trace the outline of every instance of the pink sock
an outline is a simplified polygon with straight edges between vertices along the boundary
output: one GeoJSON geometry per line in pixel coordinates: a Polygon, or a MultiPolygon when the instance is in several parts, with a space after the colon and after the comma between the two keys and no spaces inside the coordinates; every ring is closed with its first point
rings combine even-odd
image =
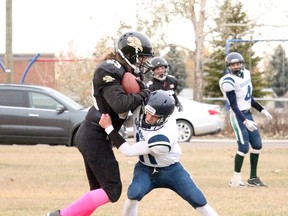
{"type": "Polygon", "coordinates": [[[90,216],[96,209],[96,208],[109,202],[109,199],[107,195],[103,189],[97,189],[88,192],[85,194],[80,198],[65,208],[61,210],[60,211],[60,215],[63,216],[90,216]]]}

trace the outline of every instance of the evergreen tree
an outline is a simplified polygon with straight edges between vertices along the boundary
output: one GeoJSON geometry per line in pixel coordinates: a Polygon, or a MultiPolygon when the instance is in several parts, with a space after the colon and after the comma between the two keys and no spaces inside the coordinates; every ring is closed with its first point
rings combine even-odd
{"type": "Polygon", "coordinates": [[[279,45],[274,51],[274,53],[271,58],[270,63],[269,61],[271,71],[273,76],[270,79],[271,86],[274,91],[279,97],[284,95],[288,90],[288,60],[287,60],[285,51],[281,45],[279,45]]]}
{"type": "MultiPolygon", "coordinates": [[[[213,38],[212,43],[214,48],[214,52],[210,56],[208,60],[205,64],[205,70],[204,79],[206,83],[204,90],[204,95],[208,97],[223,97],[219,87],[219,80],[226,72],[225,59],[226,53],[225,51],[226,39],[240,39],[246,35],[254,27],[251,25],[247,15],[243,10],[243,4],[240,2],[236,2],[234,5],[230,0],[226,0],[223,5],[219,7],[220,14],[215,20],[216,25],[215,29],[212,30],[213,34],[213,38]]],[[[261,97],[264,93],[260,91],[265,85],[264,81],[261,77],[261,74],[256,70],[256,66],[259,60],[259,57],[253,57],[254,53],[251,49],[254,43],[250,42],[242,42],[238,41],[240,42],[230,44],[230,48],[229,52],[236,52],[241,53],[245,61],[246,68],[251,71],[251,74],[253,86],[253,97],[261,97]]]]}

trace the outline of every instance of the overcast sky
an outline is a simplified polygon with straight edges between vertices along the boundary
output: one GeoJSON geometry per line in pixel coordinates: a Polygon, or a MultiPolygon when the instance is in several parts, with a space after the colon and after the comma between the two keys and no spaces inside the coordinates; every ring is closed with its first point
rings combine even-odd
{"type": "MultiPolygon", "coordinates": [[[[89,0],[13,0],[13,53],[51,53],[68,50],[68,42],[73,41],[76,51],[81,55],[92,55],[97,39],[104,35],[114,35],[117,30],[118,24],[121,19],[129,22],[135,18],[135,7],[137,0],[127,0],[123,1],[115,0],[105,0],[103,1],[89,0]]],[[[260,22],[266,25],[254,34],[257,39],[288,39],[288,13],[285,4],[286,0],[276,0],[272,1],[258,0],[244,0],[242,1],[250,17],[253,18],[261,17],[260,22]],[[283,26],[276,28],[272,25],[283,26]]],[[[179,30],[175,30],[175,24],[169,36],[172,42],[189,46],[194,43],[190,35],[193,34],[193,30],[179,26],[179,30]],[[184,30],[186,34],[181,34],[184,30]]],[[[6,0],[0,0],[0,53],[5,53],[5,18],[6,0]]],[[[207,0],[207,4],[212,4],[215,0],[207,0]]]]}

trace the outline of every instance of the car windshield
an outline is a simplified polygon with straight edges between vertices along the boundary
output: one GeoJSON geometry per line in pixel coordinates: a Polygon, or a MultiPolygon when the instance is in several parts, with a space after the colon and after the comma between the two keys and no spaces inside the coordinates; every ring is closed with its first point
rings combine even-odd
{"type": "Polygon", "coordinates": [[[48,89],[52,92],[53,92],[53,94],[58,96],[58,97],[62,99],[75,109],[77,110],[84,109],[84,107],[80,104],[70,98],[63,94],[59,92],[52,89],[48,89]]]}

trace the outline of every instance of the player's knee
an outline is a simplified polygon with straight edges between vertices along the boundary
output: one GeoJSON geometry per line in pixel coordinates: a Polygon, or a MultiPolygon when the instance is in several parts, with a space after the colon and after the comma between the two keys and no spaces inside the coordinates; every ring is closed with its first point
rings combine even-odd
{"type": "Polygon", "coordinates": [[[193,208],[197,209],[195,208],[201,207],[207,204],[207,201],[204,196],[200,197],[196,199],[195,198],[194,196],[192,199],[191,198],[189,203],[193,206],[193,208]]]}
{"type": "Polygon", "coordinates": [[[251,153],[256,154],[260,154],[261,150],[261,148],[259,149],[252,148],[251,151],[251,153]]]}
{"type": "Polygon", "coordinates": [[[119,199],[121,195],[122,191],[122,184],[120,183],[110,189],[108,195],[109,198],[112,203],[117,202],[119,199]]]}
{"type": "Polygon", "coordinates": [[[136,184],[131,184],[128,189],[127,194],[128,198],[132,200],[136,200],[140,201],[143,197],[145,194],[145,193],[142,189],[142,187],[136,184]]]}
{"type": "Polygon", "coordinates": [[[238,149],[237,154],[243,157],[246,157],[244,156],[248,153],[249,149],[248,150],[244,149],[240,149],[242,150],[239,150],[238,149]]]}
{"type": "Polygon", "coordinates": [[[251,151],[260,151],[262,148],[262,143],[260,143],[256,145],[255,144],[253,145],[251,151]]]}
{"type": "Polygon", "coordinates": [[[249,151],[249,145],[244,145],[239,147],[237,152],[239,155],[244,156],[245,156],[245,153],[246,155],[249,151]],[[244,154],[244,155],[240,155],[242,154],[244,154]]]}

